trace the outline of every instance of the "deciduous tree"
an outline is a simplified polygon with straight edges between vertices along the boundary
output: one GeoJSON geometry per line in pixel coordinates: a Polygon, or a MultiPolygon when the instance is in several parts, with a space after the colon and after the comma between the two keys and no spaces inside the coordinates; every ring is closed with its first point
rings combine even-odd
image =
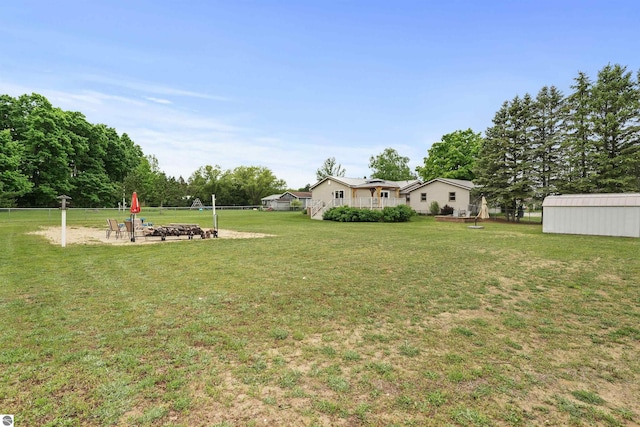
{"type": "Polygon", "coordinates": [[[316,175],[318,182],[328,176],[344,177],[346,172],[342,165],[338,163],[334,157],[330,157],[325,160],[323,164],[316,172],[316,175]]]}
{"type": "Polygon", "coordinates": [[[465,130],[459,130],[442,136],[441,141],[434,143],[428,151],[428,156],[424,158],[424,166],[418,166],[416,170],[418,174],[425,182],[436,178],[446,178],[468,180],[472,180],[475,178],[474,171],[476,159],[480,149],[482,138],[480,133],[475,133],[470,129],[465,130]]]}
{"type": "Polygon", "coordinates": [[[416,175],[413,173],[408,165],[410,159],[408,157],[400,156],[396,150],[391,148],[386,148],[382,153],[376,156],[370,156],[369,167],[372,171],[371,178],[376,178],[393,181],[398,181],[415,179],[416,175]]]}
{"type": "Polygon", "coordinates": [[[30,191],[32,185],[27,176],[22,173],[19,168],[23,154],[23,150],[21,145],[11,139],[11,135],[9,129],[0,130],[0,207],[14,207],[16,198],[21,196],[30,191]]]}

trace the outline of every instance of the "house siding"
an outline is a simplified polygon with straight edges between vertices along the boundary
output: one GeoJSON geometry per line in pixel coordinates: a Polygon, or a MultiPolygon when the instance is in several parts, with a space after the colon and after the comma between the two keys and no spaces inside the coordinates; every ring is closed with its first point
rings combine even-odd
{"type": "Polygon", "coordinates": [[[308,211],[313,219],[322,219],[322,214],[325,210],[335,206],[344,205],[356,208],[378,209],[406,204],[406,195],[400,190],[417,184],[418,180],[402,181],[389,181],[373,179],[327,177],[311,187],[313,200],[308,211]],[[341,191],[345,194],[342,199],[336,199],[333,194],[337,191],[341,191]]]}
{"type": "Polygon", "coordinates": [[[324,203],[330,203],[333,199],[333,192],[341,190],[344,192],[344,196],[345,202],[352,199],[352,191],[348,186],[333,180],[328,179],[313,189],[313,196],[314,200],[321,200],[326,202],[324,203]]]}
{"type": "Polygon", "coordinates": [[[429,213],[429,207],[433,201],[437,202],[441,208],[447,205],[457,210],[468,210],[470,203],[470,190],[448,183],[440,181],[434,181],[412,190],[409,194],[409,206],[419,213],[424,214],[429,213]],[[449,193],[455,192],[456,197],[456,201],[449,201],[449,193]],[[421,200],[421,193],[427,193],[426,201],[421,200]]]}

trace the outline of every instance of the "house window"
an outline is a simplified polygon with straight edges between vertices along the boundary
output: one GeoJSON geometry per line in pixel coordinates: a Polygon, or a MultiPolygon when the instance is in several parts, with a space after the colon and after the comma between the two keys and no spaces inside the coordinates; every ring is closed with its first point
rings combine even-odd
{"type": "Polygon", "coordinates": [[[450,192],[449,195],[449,202],[455,202],[456,200],[456,193],[454,192],[450,192]]]}
{"type": "Polygon", "coordinates": [[[420,198],[421,196],[420,201],[422,202],[426,202],[427,200],[427,193],[421,193],[420,198]]]}
{"type": "Polygon", "coordinates": [[[389,191],[381,191],[380,196],[382,198],[389,198],[389,191]]]}
{"type": "Polygon", "coordinates": [[[344,191],[342,190],[336,190],[334,193],[334,198],[339,199],[343,199],[344,197],[344,191]]]}

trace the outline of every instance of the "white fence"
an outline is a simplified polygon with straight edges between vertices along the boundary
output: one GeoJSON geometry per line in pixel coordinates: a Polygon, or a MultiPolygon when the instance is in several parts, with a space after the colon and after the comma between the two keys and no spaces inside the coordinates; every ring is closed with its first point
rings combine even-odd
{"type": "Polygon", "coordinates": [[[375,209],[382,209],[386,207],[395,207],[401,205],[406,205],[406,199],[402,198],[382,197],[383,198],[373,197],[360,197],[356,198],[335,198],[325,205],[325,203],[321,200],[312,200],[311,205],[311,218],[320,219],[326,210],[334,207],[345,206],[356,208],[377,210],[375,209]]]}
{"type": "Polygon", "coordinates": [[[380,197],[382,198],[374,197],[358,197],[356,198],[339,198],[333,199],[332,206],[347,206],[356,208],[377,209],[381,209],[387,207],[394,207],[406,204],[406,198],[380,197]]]}

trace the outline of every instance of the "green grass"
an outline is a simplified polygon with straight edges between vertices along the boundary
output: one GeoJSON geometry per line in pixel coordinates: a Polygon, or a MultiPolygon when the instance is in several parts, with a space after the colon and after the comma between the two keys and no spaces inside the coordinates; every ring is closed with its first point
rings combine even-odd
{"type": "MultiPolygon", "coordinates": [[[[218,211],[220,228],[276,235],[268,238],[200,240],[142,245],[69,245],[64,249],[27,232],[60,223],[60,211],[0,211],[0,410],[16,415],[16,425],[87,426],[120,425],[156,426],[227,425],[634,425],[640,422],[640,241],[636,239],[541,234],[540,226],[488,222],[483,230],[469,230],[465,224],[439,223],[423,216],[401,224],[348,224],[309,220],[299,213],[218,211]]],[[[145,210],[145,218],[155,223],[188,222],[211,228],[211,212],[145,210]]],[[[107,217],[121,218],[113,211],[69,210],[68,225],[102,228],[107,217]]]]}

